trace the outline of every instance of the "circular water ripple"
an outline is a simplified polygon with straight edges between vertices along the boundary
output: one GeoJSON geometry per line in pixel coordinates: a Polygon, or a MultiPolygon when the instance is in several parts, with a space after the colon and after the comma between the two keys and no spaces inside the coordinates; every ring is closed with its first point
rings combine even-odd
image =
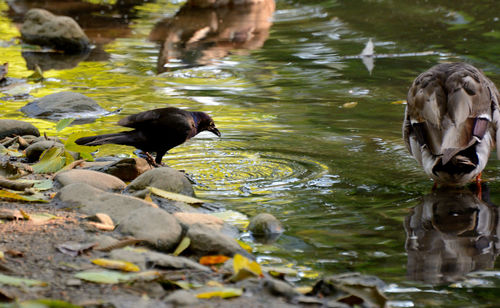
{"type": "Polygon", "coordinates": [[[198,184],[197,189],[208,192],[213,191],[219,193],[223,190],[225,195],[238,195],[267,194],[299,187],[313,180],[321,177],[328,172],[328,167],[321,163],[307,157],[285,153],[258,151],[219,150],[206,153],[178,153],[169,157],[168,164],[173,168],[185,170],[198,184]]]}

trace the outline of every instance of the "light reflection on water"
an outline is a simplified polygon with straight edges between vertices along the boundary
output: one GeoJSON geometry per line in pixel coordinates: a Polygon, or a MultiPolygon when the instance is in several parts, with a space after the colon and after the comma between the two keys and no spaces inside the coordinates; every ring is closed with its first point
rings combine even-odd
{"type": "MultiPolygon", "coordinates": [[[[94,99],[108,111],[122,110],[120,114],[98,119],[95,123],[70,127],[57,134],[54,122],[35,119],[29,121],[50,135],[67,135],[80,130],[102,133],[120,131],[114,124],[123,116],[168,105],[210,112],[222,133],[222,139],[200,136],[173,150],[164,160],[169,166],[185,170],[200,183],[196,188],[198,195],[231,209],[239,210],[250,216],[267,210],[283,221],[287,232],[273,245],[255,244],[259,260],[272,264],[289,264],[302,269],[301,283],[307,283],[313,272],[337,273],[349,270],[378,275],[390,283],[398,283],[391,290],[399,306],[451,303],[481,302],[482,298],[470,292],[442,292],[432,304],[426,298],[433,288],[419,285],[407,277],[404,222],[409,210],[419,204],[420,196],[429,193],[431,183],[407,153],[400,136],[403,105],[394,103],[405,99],[409,84],[421,72],[437,62],[466,60],[484,69],[497,84],[500,80],[499,39],[491,29],[498,4],[475,4],[471,11],[468,4],[441,0],[439,6],[402,0],[395,9],[391,1],[278,1],[267,39],[260,48],[249,50],[233,50],[200,66],[184,62],[190,59],[170,59],[165,72],[157,75],[161,46],[146,39],[159,21],[177,14],[182,2],[164,1],[137,4],[133,23],[120,26],[122,36],[114,36],[101,49],[110,56],[106,61],[84,61],[74,68],[45,71],[45,82],[29,88],[31,96],[38,97],[65,90],[80,92],[94,99]],[[359,55],[369,38],[373,38],[376,52],[382,54],[437,52],[426,56],[376,58],[371,74],[359,58],[345,58],[359,55]],[[344,103],[357,102],[354,108],[344,108],[344,103]],[[470,11],[470,16],[456,13],[470,11]]],[[[17,45],[1,41],[1,51],[11,65],[11,77],[27,77],[30,73],[17,45]]],[[[492,158],[484,175],[491,180],[491,200],[499,201],[499,160],[492,158]]],[[[1,109],[5,118],[25,119],[18,109],[32,99],[2,102],[1,109]]],[[[118,146],[103,146],[98,155],[122,154],[132,155],[132,149],[118,146]]],[[[0,20],[0,34],[6,39],[16,35],[6,17],[0,20]]],[[[6,4],[2,1],[2,10],[6,11],[6,4]]]]}

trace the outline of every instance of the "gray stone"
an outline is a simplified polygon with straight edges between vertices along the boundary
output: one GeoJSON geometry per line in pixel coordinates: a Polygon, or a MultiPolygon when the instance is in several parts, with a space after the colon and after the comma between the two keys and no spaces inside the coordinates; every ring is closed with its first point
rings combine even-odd
{"type": "Polygon", "coordinates": [[[271,236],[276,234],[280,234],[283,232],[283,228],[279,220],[272,215],[267,213],[262,213],[257,215],[251,219],[249,224],[248,229],[253,235],[260,236],[271,236]]]}
{"type": "Polygon", "coordinates": [[[228,236],[210,227],[200,224],[192,224],[187,231],[187,237],[191,238],[191,243],[189,247],[189,250],[198,255],[208,255],[212,254],[221,255],[232,256],[237,253],[247,256],[249,255],[237,242],[234,238],[228,236]]]}
{"type": "Polygon", "coordinates": [[[117,177],[124,181],[131,181],[133,180],[145,172],[154,169],[145,159],[139,158],[124,158],[124,159],[101,166],[92,167],[91,170],[107,173],[117,177]]]}
{"type": "Polygon", "coordinates": [[[88,215],[94,215],[98,213],[104,213],[109,215],[114,221],[119,223],[122,219],[126,218],[133,211],[140,208],[149,208],[153,206],[152,204],[140,199],[130,196],[106,192],[86,184],[79,183],[75,183],[66,186],[61,189],[54,198],[54,202],[59,205],[66,208],[76,208],[81,212],[88,215]]]}
{"type": "Polygon", "coordinates": [[[168,252],[174,249],[180,241],[182,233],[182,229],[179,223],[172,215],[161,209],[149,207],[143,207],[131,212],[129,215],[119,222],[117,230],[124,234],[130,234],[136,238],[143,239],[160,251],[166,251],[168,252]]]}
{"type": "Polygon", "coordinates": [[[64,148],[64,145],[58,142],[54,141],[45,140],[43,141],[38,141],[33,143],[25,149],[25,153],[28,160],[28,162],[34,162],[39,160],[41,154],[46,150],[55,147],[64,148]]]}
{"type": "Polygon", "coordinates": [[[34,126],[30,123],[22,121],[16,120],[0,119],[0,139],[5,137],[17,135],[21,136],[26,135],[31,135],[40,136],[39,130],[34,126]]]}
{"type": "Polygon", "coordinates": [[[178,290],[173,292],[165,298],[164,302],[171,304],[175,307],[180,306],[188,306],[195,305],[199,303],[199,300],[195,295],[188,291],[184,290],[178,290]]]}
{"type": "Polygon", "coordinates": [[[192,185],[183,173],[169,167],[161,167],[146,172],[138,177],[128,185],[127,190],[131,192],[142,190],[149,186],[155,187],[161,189],[172,192],[190,196],[194,196],[194,191],[192,185]]]}
{"type": "Polygon", "coordinates": [[[69,54],[86,52],[90,50],[89,40],[76,21],[70,17],[64,16],[57,16],[43,9],[30,9],[25,15],[25,19],[20,31],[22,39],[26,43],[50,47],[54,49],[63,51],[69,54]]]}
{"type": "Polygon", "coordinates": [[[295,291],[294,287],[284,281],[279,280],[275,279],[268,277],[270,278],[266,278],[263,282],[263,286],[272,294],[278,296],[282,296],[288,299],[301,295],[296,291],[295,291]]]}
{"type": "Polygon", "coordinates": [[[150,251],[139,252],[126,249],[115,249],[110,254],[111,259],[118,259],[127,261],[135,264],[142,268],[146,268],[152,265],[156,268],[172,269],[191,269],[208,272],[211,272],[211,269],[187,258],[178,256],[168,255],[160,252],[150,251]]]}
{"type": "Polygon", "coordinates": [[[94,119],[107,113],[107,111],[102,108],[92,99],[82,94],[73,92],[59,92],[42,97],[31,102],[22,107],[21,111],[30,117],[43,118],[54,120],[59,120],[65,118],[75,118],[77,123],[83,123],[93,121],[94,119]]]}
{"type": "Polygon", "coordinates": [[[119,191],[125,188],[126,184],[120,179],[114,176],[104,173],[90,170],[78,169],[73,169],[71,170],[65,171],[58,173],[54,179],[57,183],[64,187],[65,186],[76,183],[84,183],[99,189],[107,191],[119,191]]]}

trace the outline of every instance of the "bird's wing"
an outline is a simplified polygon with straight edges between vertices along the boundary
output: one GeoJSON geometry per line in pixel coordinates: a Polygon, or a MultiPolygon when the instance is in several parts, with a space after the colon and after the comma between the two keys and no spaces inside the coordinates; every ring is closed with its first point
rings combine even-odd
{"type": "Polygon", "coordinates": [[[500,107],[499,103],[500,99],[500,95],[497,89],[494,84],[490,81],[488,86],[488,90],[490,95],[492,115],[492,120],[491,122],[493,126],[493,130],[495,133],[496,139],[495,141],[496,143],[497,156],[500,160],[500,107]]]}

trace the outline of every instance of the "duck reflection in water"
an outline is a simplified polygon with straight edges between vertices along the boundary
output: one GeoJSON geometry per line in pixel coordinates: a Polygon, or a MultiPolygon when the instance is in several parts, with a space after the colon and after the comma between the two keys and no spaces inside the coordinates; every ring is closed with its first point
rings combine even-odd
{"type": "Polygon", "coordinates": [[[272,24],[272,16],[275,9],[274,0],[219,1],[225,5],[215,6],[217,1],[211,6],[204,6],[203,3],[212,3],[208,1],[203,1],[189,0],[174,16],[160,21],[154,28],[150,34],[149,39],[161,44],[157,67],[158,73],[167,71],[174,67],[185,67],[210,64],[215,59],[220,59],[231,53],[236,54],[246,54],[248,50],[254,50],[262,47],[269,35],[269,30],[272,24]]]}
{"type": "MultiPolygon", "coordinates": [[[[414,208],[405,220],[405,229],[407,234],[406,249],[408,255],[407,274],[409,279],[433,284],[448,283],[459,279],[468,273],[474,271],[493,268],[494,262],[500,248],[500,243],[497,236],[499,232],[498,211],[496,206],[481,200],[473,193],[467,190],[451,190],[443,191],[439,190],[424,196],[422,202],[414,208]]],[[[483,200],[489,200],[488,188],[483,185],[483,200]]]]}

